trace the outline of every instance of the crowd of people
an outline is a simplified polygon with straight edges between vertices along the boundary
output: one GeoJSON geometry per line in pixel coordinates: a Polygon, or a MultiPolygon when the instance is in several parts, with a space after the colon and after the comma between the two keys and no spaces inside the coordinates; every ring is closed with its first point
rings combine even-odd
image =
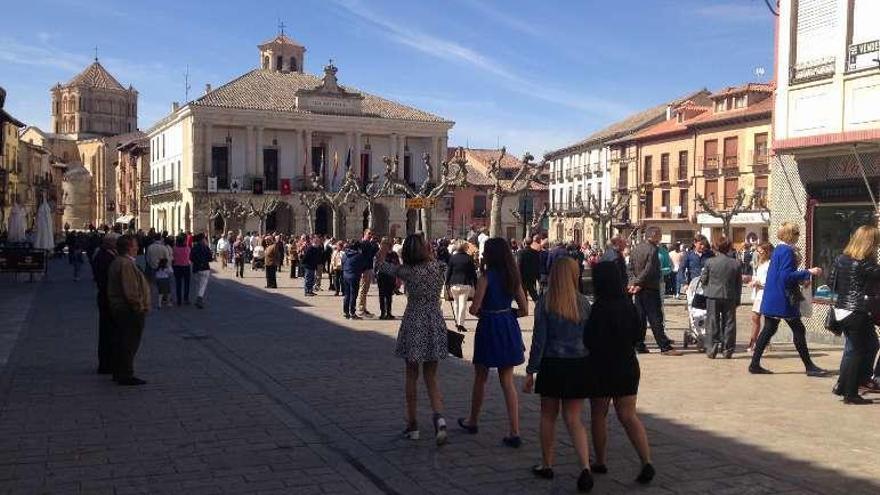
{"type": "MultiPolygon", "coordinates": [[[[731,358],[736,349],[736,311],[745,285],[753,293],[750,373],[769,374],[760,361],[782,320],[788,325],[808,377],[830,375],[812,362],[801,317],[802,298],[821,268],[798,269],[804,260],[797,246],[800,233],[794,224],[784,224],[777,234],[779,244],[752,243],[737,252],[724,236],[712,243],[698,234],[690,246],[663,246],[659,228],[647,227],[642,241],[631,245],[628,238],[614,237],[602,251],[589,244],[551,243],[540,234],[515,243],[480,232],[463,239],[428,240],[416,233],[403,238],[379,237],[368,228],[359,239],[340,240],[318,235],[228,233],[209,240],[202,234],[70,235],[67,252],[77,278],[82,264],[90,261],[98,287],[99,331],[99,373],[110,373],[121,386],[146,383],[134,375],[133,363],[153,291],[158,295],[156,307],[190,304],[190,284],[194,284],[196,307],[204,308],[211,261],[218,261],[220,271],[233,266],[236,277],[244,277],[245,266],[265,272],[266,288],[277,288],[277,275],[286,269],[290,278],[304,278],[304,297],[313,297],[325,287],[341,300],[343,318],[357,320],[376,316],[367,307],[368,294],[375,283],[379,297],[379,319],[396,319],[392,301],[405,290],[407,296],[394,354],[405,361],[405,439],[420,439],[417,409],[418,381],[421,374],[428,393],[436,444],[447,443],[448,433],[440,389],[438,363],[447,357],[451,336],[442,313],[443,299],[450,302],[456,332],[468,332],[465,314],[476,316],[473,359],[474,374],[469,414],[456,420],[459,429],[477,435],[490,368],[497,369],[508,418],[507,433],[500,442],[513,449],[522,445],[514,367],[526,363],[527,375],[523,390],[541,395],[540,441],[543,461],[532,469],[535,477],[553,478],[555,422],[561,411],[582,468],[577,487],[586,492],[593,486],[593,474],[607,473],[607,416],[611,403],[643,465],[636,480],[647,484],[655,475],[647,435],[636,413],[639,373],[638,354],[650,352],[645,341],[649,324],[661,355],[680,355],[664,328],[663,297],[685,295],[692,306],[702,297],[707,315],[707,332],[701,345],[709,358],[731,358]],[[527,354],[518,320],[530,313],[529,297],[534,303],[535,320],[531,350],[527,354]],[[590,399],[590,435],[580,419],[585,399],[590,399]],[[591,463],[588,444],[591,436],[595,458],[591,463]],[[142,253],[143,267],[134,261],[142,253]]],[[[880,391],[880,362],[874,367],[879,346],[875,330],[874,297],[880,278],[876,257],[880,242],[880,230],[868,226],[859,228],[831,271],[830,286],[836,296],[826,327],[847,337],[838,381],[833,390],[847,404],[871,404],[861,393],[880,391]]]]}

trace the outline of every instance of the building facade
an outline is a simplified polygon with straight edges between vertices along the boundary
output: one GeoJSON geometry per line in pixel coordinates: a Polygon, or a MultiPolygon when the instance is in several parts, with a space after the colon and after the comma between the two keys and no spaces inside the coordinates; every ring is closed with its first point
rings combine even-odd
{"type": "Polygon", "coordinates": [[[5,231],[9,214],[13,205],[21,200],[21,167],[19,155],[19,129],[25,125],[4,110],[6,91],[0,86],[0,231],[5,231]]]}
{"type": "Polygon", "coordinates": [[[827,277],[834,259],[841,253],[854,229],[863,224],[877,224],[877,199],[880,195],[880,49],[880,2],[869,0],[781,0],[777,31],[776,91],[772,166],[771,171],[773,211],[770,232],[772,240],[782,222],[792,222],[800,226],[802,234],[798,246],[805,257],[805,266],[821,266],[825,273],[812,282],[816,292],[813,315],[806,323],[814,339],[826,339],[830,335],[821,328],[827,309],[826,288],[827,277]]]}
{"type": "MultiPolygon", "coordinates": [[[[283,34],[259,46],[259,67],[233,80],[184,105],[172,107],[172,112],[148,130],[150,154],[150,182],[146,192],[150,200],[150,226],[171,232],[222,228],[222,219],[211,218],[211,201],[229,199],[244,204],[259,204],[273,198],[283,204],[266,219],[266,228],[291,232],[331,233],[337,227],[339,236],[352,237],[362,230],[367,206],[361,199],[345,205],[320,204],[311,212],[300,201],[312,187],[312,177],[320,177],[324,191],[338,191],[349,167],[361,183],[377,180],[385,174],[384,156],[398,157],[397,176],[412,185],[420,185],[431,169],[433,182],[437,181],[440,166],[424,167],[422,154],[429,153],[433,164],[446,155],[448,132],[454,123],[428,113],[338,84],[336,67],[331,63],[324,67],[323,78],[302,72],[305,48],[283,34]]],[[[401,197],[380,198],[374,211],[380,233],[401,235],[415,228],[416,210],[407,211],[401,197]]],[[[232,229],[259,230],[259,220],[251,217],[242,222],[226,224],[232,229]]],[[[447,232],[447,215],[432,215],[432,232],[447,232]]]]}
{"type": "Polygon", "coordinates": [[[116,223],[125,225],[137,230],[150,224],[149,213],[149,206],[143,193],[144,187],[150,183],[150,157],[149,140],[145,134],[139,132],[137,136],[122,144],[117,147],[118,154],[116,162],[116,210],[117,214],[116,223]]]}

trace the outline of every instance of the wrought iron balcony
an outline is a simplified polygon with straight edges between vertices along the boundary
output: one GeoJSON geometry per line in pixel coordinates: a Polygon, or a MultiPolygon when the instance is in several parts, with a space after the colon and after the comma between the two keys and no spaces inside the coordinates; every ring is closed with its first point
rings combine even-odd
{"type": "Polygon", "coordinates": [[[753,173],[760,175],[764,175],[769,174],[769,170],[770,158],[768,149],[759,150],[750,152],[752,169],[753,173]]]}
{"type": "Polygon", "coordinates": [[[146,185],[146,195],[148,196],[160,194],[170,192],[175,190],[175,185],[173,179],[151,184],[146,185]]]}
{"type": "Polygon", "coordinates": [[[688,169],[687,165],[680,165],[678,166],[677,175],[677,180],[680,182],[689,180],[688,179],[688,169]]]}
{"type": "Polygon", "coordinates": [[[709,177],[717,177],[721,171],[719,169],[721,161],[721,156],[716,154],[717,155],[697,156],[698,171],[703,173],[704,176],[709,177]]]}
{"type": "Polygon", "coordinates": [[[810,82],[830,78],[834,76],[836,64],[836,57],[830,56],[799,63],[789,68],[790,84],[796,84],[810,82]]]}

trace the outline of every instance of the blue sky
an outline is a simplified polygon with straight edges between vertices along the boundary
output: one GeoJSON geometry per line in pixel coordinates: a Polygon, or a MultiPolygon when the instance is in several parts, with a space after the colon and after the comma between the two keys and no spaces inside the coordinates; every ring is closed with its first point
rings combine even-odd
{"type": "Polygon", "coordinates": [[[123,85],[133,84],[140,94],[139,126],[144,130],[168,112],[172,101],[184,101],[184,72],[189,64],[191,96],[201,94],[206,82],[216,86],[258,66],[257,44],[277,34],[278,18],[283,19],[288,34],[306,46],[306,72],[318,73],[330,57],[339,68],[339,82],[433,112],[456,122],[449,144],[494,148],[499,142],[517,155],[527,150],[536,154],[568,144],[628,114],[703,87],[717,89],[728,85],[771,78],[773,51],[773,19],[761,0],[504,0],[466,0],[420,1],[392,0],[185,1],[35,0],[6,4],[0,17],[0,84],[8,90],[6,109],[23,121],[49,128],[49,88],[57,82],[65,82],[90,63],[97,44],[101,61],[123,85]],[[755,77],[756,67],[767,68],[764,78],[755,77]]]}

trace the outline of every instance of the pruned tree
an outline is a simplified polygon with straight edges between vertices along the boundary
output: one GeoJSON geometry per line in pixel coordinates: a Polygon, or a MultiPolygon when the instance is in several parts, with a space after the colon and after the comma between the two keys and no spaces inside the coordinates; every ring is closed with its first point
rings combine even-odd
{"type": "MultiPolygon", "coordinates": [[[[466,156],[463,147],[458,147],[455,152],[451,161],[440,161],[439,183],[433,183],[433,167],[430,154],[425,152],[422,157],[426,173],[425,179],[417,190],[398,176],[399,157],[391,158],[387,156],[382,158],[385,164],[384,183],[379,189],[380,194],[403,194],[407,199],[419,198],[436,200],[445,194],[449,190],[455,187],[463,187],[467,182],[466,156]],[[454,171],[450,169],[450,163],[457,165],[454,171]]],[[[431,238],[431,208],[419,208],[419,217],[422,231],[427,238],[431,238]]]]}
{"type": "Polygon", "coordinates": [[[612,201],[601,204],[597,196],[590,195],[585,203],[578,195],[575,204],[575,214],[582,219],[591,219],[594,225],[598,244],[602,249],[606,244],[614,221],[621,219],[623,212],[629,207],[630,193],[627,192],[613,197],[612,201]]]}
{"type": "MultiPolygon", "coordinates": [[[[249,209],[238,200],[231,198],[212,198],[209,204],[209,217],[212,221],[221,218],[223,223],[223,234],[225,235],[228,231],[229,220],[240,221],[244,221],[247,217],[249,213],[249,209]]],[[[209,227],[208,232],[212,231],[209,227]]]]}
{"type": "MultiPolygon", "coordinates": [[[[337,191],[333,193],[327,192],[324,187],[322,177],[316,174],[312,174],[311,181],[311,188],[307,191],[299,195],[300,203],[305,207],[308,224],[310,229],[314,229],[317,210],[323,205],[327,206],[331,209],[333,216],[331,227],[332,236],[338,239],[342,237],[342,212],[340,206],[344,203],[348,201],[353,193],[350,186],[345,184],[337,191]]],[[[346,182],[348,182],[349,171],[346,175],[346,182]]]]}
{"type": "Polygon", "coordinates": [[[499,237],[501,233],[501,224],[502,204],[505,197],[517,196],[533,185],[548,185],[540,176],[546,162],[535,163],[533,155],[527,152],[523,156],[520,167],[512,179],[505,179],[501,173],[503,161],[506,155],[506,147],[502,147],[499,157],[490,161],[487,176],[493,183],[488,192],[492,202],[490,213],[490,224],[489,228],[491,237],[499,237]]]}
{"type": "Polygon", "coordinates": [[[264,235],[265,224],[266,218],[270,215],[276,212],[280,208],[287,204],[274,197],[264,197],[261,201],[255,204],[253,200],[248,200],[248,214],[255,216],[259,219],[259,229],[260,235],[264,235]]]}
{"type": "Polygon", "coordinates": [[[550,209],[549,204],[545,203],[542,208],[542,209],[537,212],[533,212],[531,218],[524,218],[523,214],[519,210],[513,209],[509,210],[513,217],[519,222],[524,224],[526,228],[525,237],[530,239],[540,227],[545,218],[547,218],[550,214],[550,209]]]}
{"type": "Polygon", "coordinates": [[[710,198],[713,201],[711,203],[701,195],[697,194],[695,200],[705,212],[712,217],[719,218],[722,222],[722,230],[724,234],[728,239],[732,239],[731,223],[734,217],[739,213],[752,210],[756,203],[756,195],[752,195],[747,205],[746,200],[747,196],[744,189],[738,189],[733,205],[729,208],[722,210],[716,209],[714,196],[710,198]]]}

